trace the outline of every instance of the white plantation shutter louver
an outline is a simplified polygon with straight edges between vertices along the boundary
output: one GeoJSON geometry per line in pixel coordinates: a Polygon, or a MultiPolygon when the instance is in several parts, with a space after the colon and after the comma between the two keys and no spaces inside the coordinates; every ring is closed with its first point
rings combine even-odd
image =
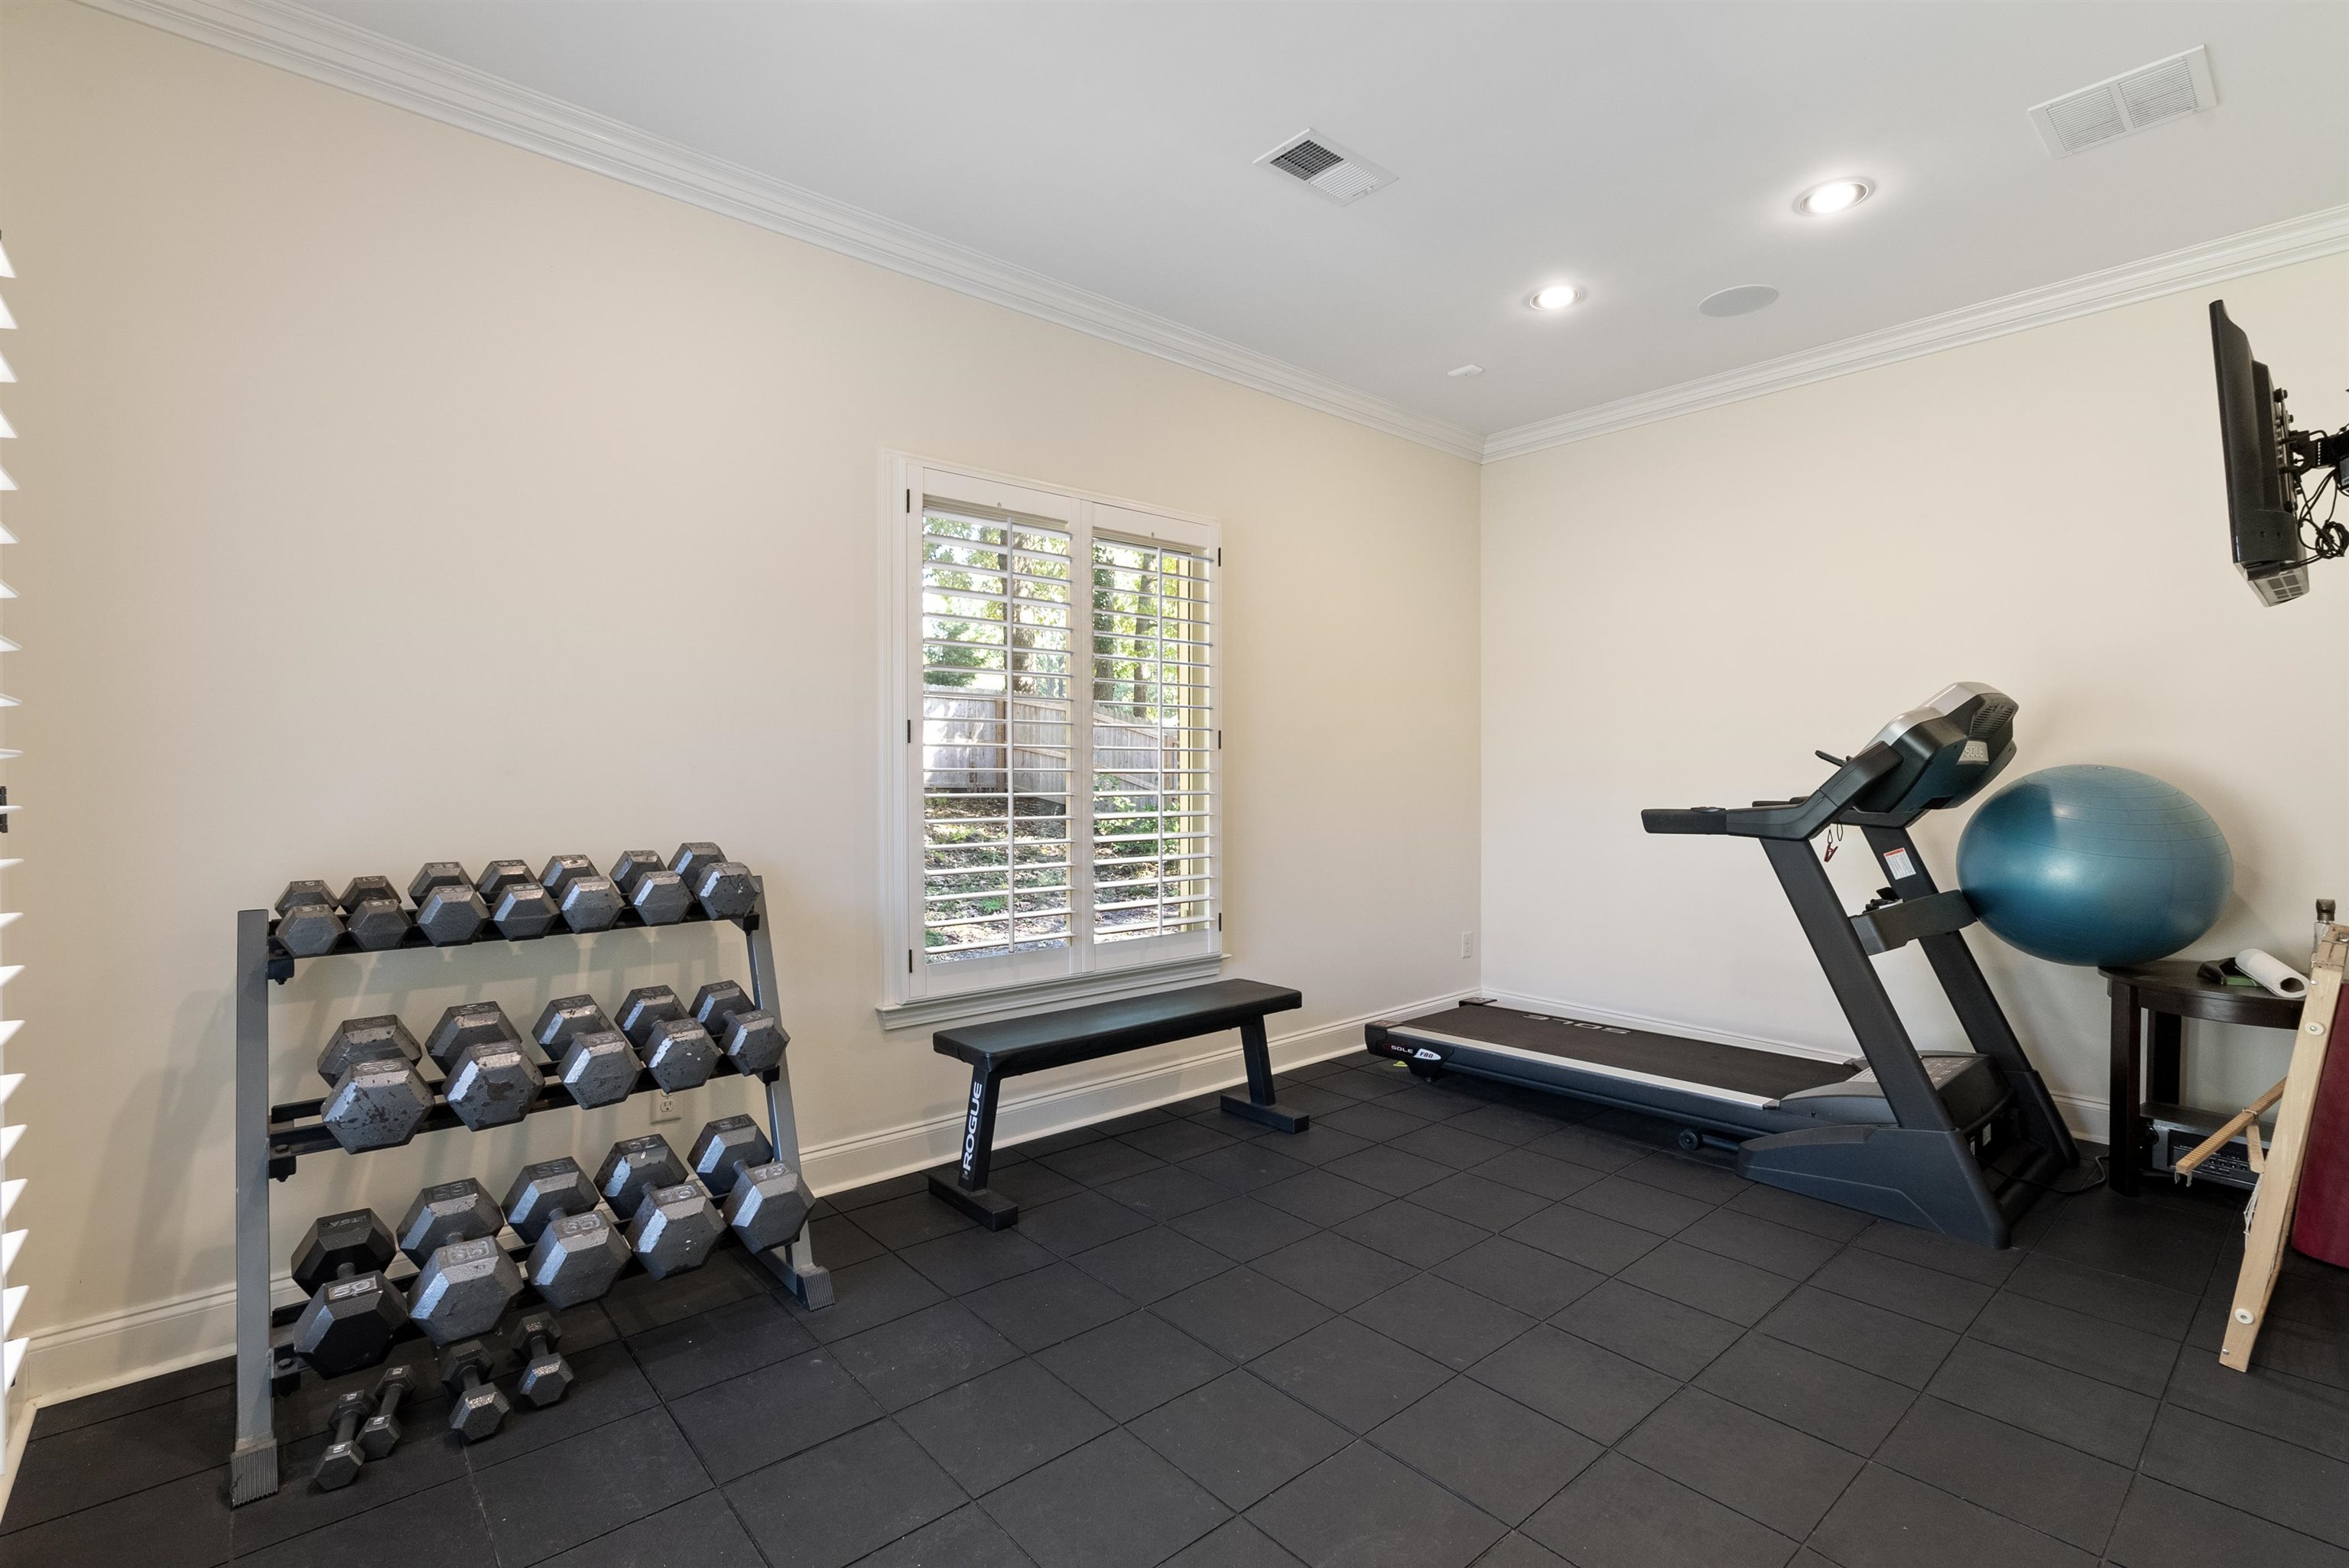
{"type": "Polygon", "coordinates": [[[1211,962],[1217,953],[1212,596],[1216,555],[1211,525],[1030,486],[904,463],[891,510],[905,531],[895,665],[904,670],[905,844],[893,851],[906,933],[895,989],[906,1003],[1066,982],[1168,963],[1211,962]]]}

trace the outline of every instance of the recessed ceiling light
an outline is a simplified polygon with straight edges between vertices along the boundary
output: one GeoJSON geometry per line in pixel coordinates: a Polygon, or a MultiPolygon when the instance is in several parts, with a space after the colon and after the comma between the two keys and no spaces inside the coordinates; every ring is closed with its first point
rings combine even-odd
{"type": "Polygon", "coordinates": [[[1483,374],[1483,366],[1470,362],[1445,372],[1448,377],[1460,378],[1475,377],[1483,374]]]}
{"type": "Polygon", "coordinates": [[[1862,178],[1851,177],[1824,182],[1805,191],[1794,203],[1798,213],[1809,216],[1826,216],[1845,211],[1867,200],[1873,191],[1873,183],[1862,178]]]}
{"type": "Polygon", "coordinates": [[[1760,310],[1775,302],[1779,296],[1778,290],[1767,285],[1749,284],[1723,289],[1704,298],[1698,306],[1701,314],[1717,317],[1739,315],[1760,310]]]}
{"type": "Polygon", "coordinates": [[[1526,302],[1531,308],[1542,311],[1557,311],[1571,306],[1581,299],[1582,292],[1574,285],[1560,284],[1547,286],[1533,294],[1526,302]]]}

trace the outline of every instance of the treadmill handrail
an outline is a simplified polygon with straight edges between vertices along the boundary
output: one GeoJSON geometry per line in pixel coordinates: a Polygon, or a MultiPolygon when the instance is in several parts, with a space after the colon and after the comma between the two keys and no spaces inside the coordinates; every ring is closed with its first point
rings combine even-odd
{"type": "Polygon", "coordinates": [[[1651,833],[1723,833],[1772,840],[1808,840],[1825,828],[1874,782],[1894,769],[1901,759],[1890,747],[1878,741],[1855,756],[1810,795],[1781,806],[1743,810],[1711,808],[1650,810],[1641,811],[1643,830],[1651,833]]]}

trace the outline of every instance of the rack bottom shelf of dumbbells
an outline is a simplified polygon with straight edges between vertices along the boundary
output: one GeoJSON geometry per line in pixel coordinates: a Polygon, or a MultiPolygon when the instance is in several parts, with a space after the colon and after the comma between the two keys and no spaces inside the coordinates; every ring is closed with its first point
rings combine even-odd
{"type": "MultiPolygon", "coordinates": [[[[280,1482],[273,1401],[295,1390],[305,1368],[292,1344],[303,1305],[271,1306],[270,1187],[291,1176],[301,1158],[342,1147],[321,1120],[322,1100],[270,1103],[268,986],[290,980],[296,963],[274,939],[269,911],[245,910],[238,914],[236,973],[236,1440],[231,1458],[233,1506],[274,1494],[280,1482]]],[[[813,1258],[808,1228],[803,1223],[792,1241],[759,1251],[727,1229],[715,1245],[749,1252],[809,1308],[832,1303],[831,1276],[813,1258]]],[[[787,1059],[751,1075],[761,1081],[771,1157],[798,1171],[800,1155],[787,1059]]],[[[762,890],[754,877],[754,903],[736,920],[746,939],[754,1006],[772,1012],[777,985],[762,890]]],[[[526,1115],[567,1109],[576,1104],[561,1083],[548,1083],[527,1107],[526,1115]]],[[[434,1092],[434,1105],[417,1130],[465,1125],[442,1094],[434,1092]]],[[[525,1274],[530,1247],[506,1235],[496,1245],[525,1274]]],[[[659,1088],[650,1068],[639,1073],[630,1096],[659,1088]]],[[[551,1312],[526,1285],[518,1302],[526,1311],[551,1312]]],[[[631,1256],[619,1278],[646,1274],[644,1263],[631,1256]]],[[[398,1339],[424,1338],[421,1328],[408,1323],[398,1331],[398,1339]]],[[[737,1071],[730,1062],[719,1060],[712,1076],[737,1071]]]]}

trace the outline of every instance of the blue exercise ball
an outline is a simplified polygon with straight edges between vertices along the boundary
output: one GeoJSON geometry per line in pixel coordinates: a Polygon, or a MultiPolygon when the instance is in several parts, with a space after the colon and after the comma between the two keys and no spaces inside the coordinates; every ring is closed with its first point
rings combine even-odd
{"type": "Polygon", "coordinates": [[[2231,887],[2231,854],[2217,822],[2196,800],[2164,780],[2126,768],[2073,764],[2032,772],[1980,806],[1961,834],[1957,861],[1960,882],[1985,925],[2013,947],[2054,963],[2104,966],[2146,963],[2177,952],[2203,935],[2217,922],[2231,887]]]}

